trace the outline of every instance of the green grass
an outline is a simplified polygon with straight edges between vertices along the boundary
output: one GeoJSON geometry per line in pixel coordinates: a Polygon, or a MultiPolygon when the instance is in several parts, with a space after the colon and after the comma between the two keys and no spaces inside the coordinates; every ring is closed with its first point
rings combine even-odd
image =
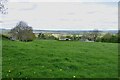
{"type": "Polygon", "coordinates": [[[2,77],[2,36],[0,34],[0,80],[2,77]]]}
{"type": "Polygon", "coordinates": [[[3,62],[2,66],[3,70],[2,77],[5,78],[23,78],[27,77],[32,78],[71,78],[74,76],[77,78],[95,78],[104,77],[102,78],[117,77],[118,75],[117,73],[118,69],[118,47],[116,43],[94,43],[74,41],[64,41],[44,40],[36,40],[32,42],[23,42],[15,41],[3,40],[2,49],[3,62]]]}

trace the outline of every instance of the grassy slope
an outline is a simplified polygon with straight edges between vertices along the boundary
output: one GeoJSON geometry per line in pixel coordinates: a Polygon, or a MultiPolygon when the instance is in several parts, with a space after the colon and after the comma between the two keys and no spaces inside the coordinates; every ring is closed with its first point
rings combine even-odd
{"type": "Polygon", "coordinates": [[[118,62],[117,57],[118,53],[117,48],[118,47],[117,44],[113,43],[90,43],[84,42],[60,41],[38,41],[38,40],[31,42],[26,42],[28,43],[23,42],[13,41],[3,40],[3,77],[15,77],[19,78],[21,77],[42,78],[46,77],[47,78],[59,78],[61,77],[66,78],[70,78],[74,76],[77,77],[83,77],[81,78],[88,77],[86,78],[95,77],[117,77],[117,64],[118,62]]]}

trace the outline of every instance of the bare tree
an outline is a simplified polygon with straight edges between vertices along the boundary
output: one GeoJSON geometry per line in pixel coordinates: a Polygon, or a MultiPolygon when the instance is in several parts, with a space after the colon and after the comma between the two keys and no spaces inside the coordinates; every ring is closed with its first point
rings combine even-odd
{"type": "Polygon", "coordinates": [[[6,10],[9,8],[6,8],[5,4],[9,1],[7,0],[0,0],[0,13],[2,14],[6,14],[8,12],[6,10]]]}
{"type": "Polygon", "coordinates": [[[11,32],[11,39],[14,40],[27,41],[32,41],[35,37],[34,33],[33,35],[33,31],[32,27],[28,26],[27,23],[26,23],[22,21],[21,21],[15,26],[17,27],[13,27],[15,28],[11,29],[10,34],[11,32]]]}

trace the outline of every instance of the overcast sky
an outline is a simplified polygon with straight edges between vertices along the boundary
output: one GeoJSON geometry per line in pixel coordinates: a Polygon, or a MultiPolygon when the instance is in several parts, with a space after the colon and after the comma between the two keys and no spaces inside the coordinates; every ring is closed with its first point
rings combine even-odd
{"type": "Polygon", "coordinates": [[[35,29],[48,30],[46,29],[53,30],[72,30],[91,29],[100,29],[104,30],[109,29],[118,29],[118,5],[117,0],[92,0],[88,2],[87,1],[89,0],[84,0],[84,3],[83,0],[80,1],[76,0],[73,2],[70,0],[70,2],[69,2],[66,0],[65,1],[67,2],[60,1],[62,2],[57,2],[53,0],[52,1],[54,2],[44,2],[36,0],[28,0],[10,0],[12,1],[8,3],[8,14],[2,16],[3,26],[3,28],[12,28],[21,20],[26,22],[35,29]],[[22,1],[24,2],[21,2],[22,1]]]}

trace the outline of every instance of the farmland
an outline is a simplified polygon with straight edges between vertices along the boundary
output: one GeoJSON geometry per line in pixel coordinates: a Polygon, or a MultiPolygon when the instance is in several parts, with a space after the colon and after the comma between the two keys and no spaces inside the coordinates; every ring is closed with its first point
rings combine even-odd
{"type": "Polygon", "coordinates": [[[2,64],[2,77],[5,78],[27,78],[25,77],[34,78],[97,78],[101,77],[105,78],[112,77],[117,77],[118,68],[118,47],[117,43],[110,43],[90,42],[70,41],[45,40],[35,40],[31,42],[9,41],[11,40],[3,39],[2,46],[2,57],[3,55],[2,64]]]}

